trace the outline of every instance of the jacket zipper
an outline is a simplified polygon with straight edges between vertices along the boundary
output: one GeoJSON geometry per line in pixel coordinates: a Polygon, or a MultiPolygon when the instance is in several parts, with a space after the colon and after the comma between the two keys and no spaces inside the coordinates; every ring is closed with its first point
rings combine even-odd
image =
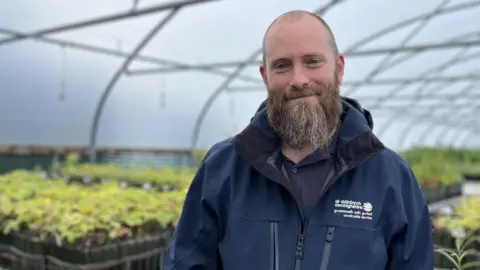
{"type": "Polygon", "coordinates": [[[303,256],[304,248],[305,232],[303,228],[304,227],[306,227],[302,225],[301,233],[299,236],[297,242],[296,251],[295,270],[301,270],[302,266],[303,256]]]}
{"type": "Polygon", "coordinates": [[[279,253],[278,234],[278,222],[272,222],[270,223],[271,227],[271,257],[270,255],[271,263],[271,270],[279,270],[279,253]]]}
{"type": "Polygon", "coordinates": [[[328,228],[327,233],[325,239],[325,243],[320,270],[327,270],[328,268],[329,261],[331,252],[331,246],[333,241],[334,235],[335,227],[331,226],[329,227],[328,228]]]}
{"type": "MultiPolygon", "coordinates": [[[[294,270],[301,270],[302,268],[303,257],[305,245],[305,236],[308,225],[309,217],[305,220],[301,207],[297,202],[299,209],[301,217],[300,234],[297,240],[296,251],[295,257],[296,257],[294,270]]],[[[331,251],[331,243],[333,239],[335,227],[329,226],[327,231],[324,250],[323,257],[320,270],[327,270],[328,265],[331,251]]],[[[363,160],[349,167],[344,167],[344,163],[342,162],[343,167],[337,175],[332,175],[332,178],[335,177],[335,180],[331,181],[326,181],[321,191],[322,197],[325,190],[333,183],[339,178],[343,176],[347,172],[352,169],[364,162],[363,160]]]]}

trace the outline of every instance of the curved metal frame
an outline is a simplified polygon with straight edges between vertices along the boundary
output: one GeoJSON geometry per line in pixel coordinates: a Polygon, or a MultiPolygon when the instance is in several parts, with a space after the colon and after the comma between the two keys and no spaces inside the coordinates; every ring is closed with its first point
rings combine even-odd
{"type": "MultiPolygon", "coordinates": [[[[377,133],[380,137],[393,124],[395,119],[400,116],[404,113],[404,109],[414,105],[420,100],[421,95],[418,93],[425,92],[429,94],[438,89],[436,87],[432,87],[426,90],[429,85],[430,85],[427,81],[420,86],[415,90],[418,95],[419,99],[414,100],[407,105],[401,109],[394,111],[394,114],[384,123],[386,124],[381,125],[377,133]]],[[[462,51],[451,59],[440,65],[421,73],[418,77],[422,77],[431,75],[434,76],[441,74],[445,69],[454,65],[463,64],[474,59],[472,56],[464,57],[460,55],[464,52],[462,51]]],[[[444,90],[449,87],[454,85],[454,82],[446,82],[441,90],[444,90]]],[[[400,92],[405,89],[405,85],[401,85],[393,90],[400,92]]],[[[432,113],[430,112],[421,115],[420,119],[423,119],[432,113]]],[[[470,87],[463,91],[468,93],[474,87],[470,87]]],[[[417,118],[414,120],[418,121],[420,120],[417,118]]],[[[480,56],[480,53],[475,55],[480,56]]],[[[393,91],[390,92],[393,93],[393,91]]]]}
{"type": "MultiPolygon", "coordinates": [[[[227,77],[207,99],[198,114],[192,134],[191,149],[195,149],[198,143],[201,129],[206,116],[209,110],[221,93],[229,89],[229,85],[235,80],[240,80],[261,83],[261,80],[241,74],[246,67],[257,63],[262,50],[256,50],[243,62],[220,63],[208,65],[194,65],[138,54],[149,42],[176,14],[182,7],[216,0],[172,0],[173,2],[164,3],[145,8],[137,9],[135,4],[128,11],[83,21],[61,25],[29,33],[24,33],[0,28],[0,33],[10,34],[12,37],[0,39],[0,46],[26,39],[33,39],[41,42],[120,57],[124,59],[123,63],[115,73],[106,87],[97,105],[90,132],[89,143],[89,154],[92,161],[96,159],[96,142],[100,119],[107,100],[122,75],[135,75],[155,72],[137,71],[129,72],[128,68],[132,61],[136,60],[165,65],[156,72],[172,72],[193,69],[227,77]],[[74,42],[44,37],[47,35],[145,15],[152,14],[166,10],[171,10],[170,14],[156,25],[141,41],[134,50],[130,53],[74,42]],[[222,65],[236,67],[232,74],[221,69],[222,65]]],[[[413,82],[420,83],[415,94],[417,98],[412,99],[411,106],[415,105],[424,96],[430,95],[434,97],[433,87],[429,87],[431,81],[444,72],[445,69],[454,65],[459,65],[480,57],[480,52],[467,55],[468,46],[478,45],[480,40],[471,42],[459,43],[458,40],[465,40],[474,35],[480,37],[480,31],[459,36],[449,39],[450,43],[440,44],[430,44],[419,46],[408,46],[409,42],[434,18],[439,16],[469,9],[480,5],[480,0],[476,0],[447,7],[452,0],[443,0],[436,8],[429,12],[392,25],[363,38],[346,49],[344,54],[351,56],[386,55],[363,80],[353,83],[344,95],[350,95],[357,91],[362,85],[373,84],[376,76],[416,56],[427,49],[463,47],[455,56],[448,61],[422,73],[417,78],[396,82],[397,86],[383,96],[377,98],[371,108],[366,107],[371,110],[384,106],[384,101],[395,96],[413,82]],[[400,43],[398,48],[377,49],[361,51],[359,49],[383,36],[412,25],[419,23],[400,43]],[[399,57],[392,61],[395,52],[408,52],[405,56],[399,57]],[[434,76],[426,81],[421,79],[430,76],[434,76]]],[[[436,108],[426,112],[416,115],[403,131],[398,143],[402,147],[414,127],[421,123],[429,122],[428,128],[420,135],[419,141],[424,141],[435,128],[443,128],[437,137],[437,142],[447,142],[460,139],[464,135],[480,130],[472,121],[472,115],[464,116],[458,112],[440,116],[435,114],[436,108]],[[462,120],[453,122],[453,118],[462,120]],[[452,126],[459,127],[453,131],[452,126]]],[[[396,118],[405,116],[404,111],[408,105],[395,110],[378,132],[380,137],[394,123],[396,118]]],[[[347,0],[331,0],[314,12],[322,15],[332,8],[347,0]]],[[[466,95],[474,89],[480,81],[472,77],[473,83],[458,93],[457,97],[462,94],[466,95]]],[[[443,88],[451,86],[462,78],[445,78],[443,88]]],[[[480,104],[468,108],[470,113],[480,108],[480,104]]],[[[449,99],[452,105],[456,97],[449,99]]]]}
{"type": "Polygon", "coordinates": [[[103,109],[110,94],[118,81],[124,72],[128,67],[137,54],[148,44],[151,39],[155,37],[158,32],[177,14],[181,7],[177,7],[170,11],[170,13],[157,24],[141,41],[132,52],[129,56],[122,64],[116,72],[108,84],[103,93],[97,106],[93,119],[90,136],[89,147],[89,158],[91,162],[96,162],[96,142],[98,130],[99,122],[103,109]]]}
{"type": "MultiPolygon", "coordinates": [[[[369,81],[378,75],[400,64],[413,57],[418,52],[414,52],[392,63],[390,63],[391,58],[396,55],[394,52],[390,52],[380,61],[366,77],[364,81],[369,81]]],[[[451,0],[443,0],[436,8],[433,12],[425,16],[420,19],[420,24],[414,29],[401,41],[400,46],[406,46],[414,38],[418,35],[421,31],[438,13],[442,11],[444,7],[448,5],[451,0]]],[[[355,87],[350,88],[347,95],[353,94],[359,88],[355,87]]]]}
{"type": "MultiPolygon", "coordinates": [[[[463,56],[468,51],[469,47],[465,47],[449,60],[441,64],[421,73],[417,78],[423,78],[426,76],[432,76],[436,77],[440,74],[446,69],[454,65],[461,64],[480,58],[480,53],[475,53],[472,55],[463,56]]],[[[399,111],[391,117],[389,121],[387,121],[385,125],[380,127],[378,134],[380,135],[388,129],[396,118],[403,112],[399,111]]],[[[399,86],[391,90],[385,97],[392,97],[405,89],[405,84],[400,84],[399,86]]],[[[461,35],[451,38],[451,40],[460,40],[469,38],[473,35],[480,36],[480,31],[476,31],[471,33],[461,35]]],[[[425,92],[425,89],[430,82],[426,81],[416,91],[418,98],[420,98],[422,92],[425,92]]],[[[373,106],[379,107],[381,101],[386,100],[384,99],[376,102],[373,106]]],[[[408,106],[414,105],[419,99],[412,101],[408,106]]],[[[446,85],[451,85],[455,82],[451,81],[452,82],[446,82],[446,85]]],[[[427,115],[423,115],[426,117],[427,115]]],[[[423,119],[423,117],[420,118],[423,119]]]]}

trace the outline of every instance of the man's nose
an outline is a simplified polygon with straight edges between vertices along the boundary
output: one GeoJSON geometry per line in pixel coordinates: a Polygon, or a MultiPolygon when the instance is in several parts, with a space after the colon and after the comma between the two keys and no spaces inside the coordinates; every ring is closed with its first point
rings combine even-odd
{"type": "Polygon", "coordinates": [[[306,86],[308,86],[309,82],[308,76],[306,74],[305,70],[302,70],[304,69],[300,67],[296,67],[293,71],[293,75],[291,83],[291,85],[300,89],[306,86]]]}

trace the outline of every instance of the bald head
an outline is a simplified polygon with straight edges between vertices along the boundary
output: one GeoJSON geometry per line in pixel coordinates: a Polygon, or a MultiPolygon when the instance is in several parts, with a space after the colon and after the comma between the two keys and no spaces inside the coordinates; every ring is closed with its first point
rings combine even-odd
{"type": "MultiPolygon", "coordinates": [[[[264,36],[262,45],[263,53],[263,62],[265,66],[267,50],[267,44],[269,43],[272,32],[276,33],[279,29],[281,31],[282,24],[290,24],[298,22],[302,20],[311,20],[311,23],[318,23],[324,30],[325,37],[328,41],[334,55],[338,55],[339,53],[338,47],[332,31],[328,24],[320,17],[314,13],[306,11],[300,10],[293,10],[285,13],[276,18],[270,25],[267,29],[264,36]]],[[[323,34],[314,32],[311,34],[323,34]]]]}

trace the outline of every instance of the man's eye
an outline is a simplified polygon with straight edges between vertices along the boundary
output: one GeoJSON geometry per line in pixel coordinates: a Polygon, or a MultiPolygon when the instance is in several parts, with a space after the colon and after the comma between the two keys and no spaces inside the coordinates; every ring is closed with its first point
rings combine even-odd
{"type": "Polygon", "coordinates": [[[307,61],[307,65],[312,66],[318,66],[322,64],[324,62],[320,59],[311,59],[307,61]]]}
{"type": "Polygon", "coordinates": [[[285,63],[279,63],[274,66],[276,70],[277,69],[283,69],[288,68],[288,65],[285,63]]]}

